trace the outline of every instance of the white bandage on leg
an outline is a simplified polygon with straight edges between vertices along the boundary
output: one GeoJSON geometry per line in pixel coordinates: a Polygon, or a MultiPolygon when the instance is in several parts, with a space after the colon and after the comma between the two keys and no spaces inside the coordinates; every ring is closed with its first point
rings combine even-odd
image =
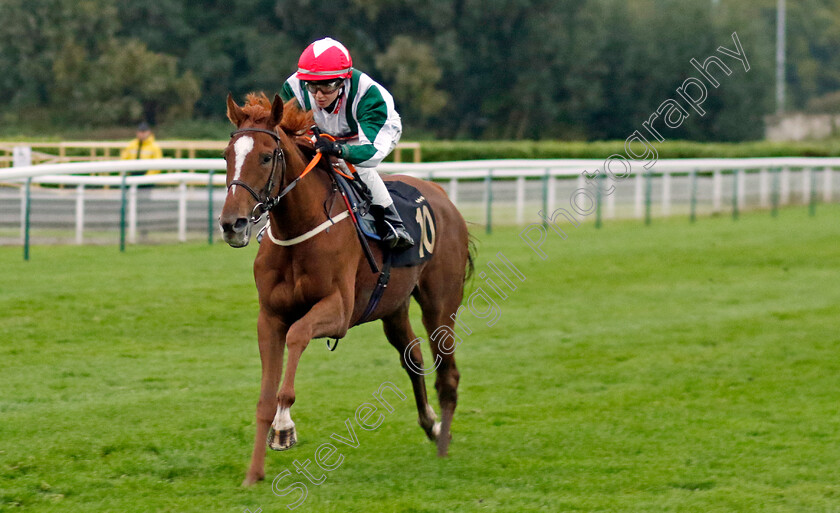
{"type": "Polygon", "coordinates": [[[356,167],[358,175],[371,191],[373,204],[378,205],[383,207],[387,207],[391,205],[393,201],[382,179],[376,171],[376,168],[364,167],[356,167]]]}

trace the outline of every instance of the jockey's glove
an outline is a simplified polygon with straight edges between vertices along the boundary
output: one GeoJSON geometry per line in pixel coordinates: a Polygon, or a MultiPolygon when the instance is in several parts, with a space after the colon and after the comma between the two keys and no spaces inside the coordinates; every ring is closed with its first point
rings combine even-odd
{"type": "Polygon", "coordinates": [[[319,138],[315,141],[315,149],[324,155],[332,155],[341,158],[343,154],[343,146],[335,141],[331,141],[325,138],[319,138]]]}

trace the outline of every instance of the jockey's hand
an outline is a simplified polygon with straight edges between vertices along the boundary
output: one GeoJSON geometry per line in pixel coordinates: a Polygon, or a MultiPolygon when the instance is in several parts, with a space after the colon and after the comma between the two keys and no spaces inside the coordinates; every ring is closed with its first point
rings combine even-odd
{"type": "Polygon", "coordinates": [[[319,137],[315,143],[315,149],[322,154],[327,156],[332,155],[341,158],[343,153],[343,149],[342,145],[334,141],[331,141],[325,138],[319,137]]]}

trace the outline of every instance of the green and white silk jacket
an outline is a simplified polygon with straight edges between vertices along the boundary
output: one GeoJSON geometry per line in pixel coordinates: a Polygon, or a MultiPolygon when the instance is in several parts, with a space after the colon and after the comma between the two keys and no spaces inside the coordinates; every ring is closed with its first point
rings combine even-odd
{"type": "Polygon", "coordinates": [[[400,138],[402,129],[400,116],[395,110],[393,98],[387,90],[364,73],[353,68],[351,77],[345,79],[343,91],[334,104],[331,112],[318,107],[313,97],[306,89],[303,82],[292,75],[286,80],[280,94],[284,102],[294,98],[304,110],[312,110],[315,122],[322,131],[345,141],[343,158],[348,162],[363,167],[375,167],[393,150],[400,138]]]}

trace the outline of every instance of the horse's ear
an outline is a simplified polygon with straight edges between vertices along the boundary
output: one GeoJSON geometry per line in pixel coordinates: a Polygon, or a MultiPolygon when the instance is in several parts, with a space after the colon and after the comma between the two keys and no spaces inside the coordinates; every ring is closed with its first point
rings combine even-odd
{"type": "Polygon", "coordinates": [[[227,97],[227,117],[235,126],[239,127],[242,122],[244,121],[247,116],[239,106],[235,102],[231,93],[229,93],[227,97]]]}
{"type": "Polygon", "coordinates": [[[273,128],[278,125],[281,121],[283,116],[283,109],[284,105],[282,100],[279,95],[275,94],[271,109],[271,116],[269,122],[269,126],[273,128]]]}

